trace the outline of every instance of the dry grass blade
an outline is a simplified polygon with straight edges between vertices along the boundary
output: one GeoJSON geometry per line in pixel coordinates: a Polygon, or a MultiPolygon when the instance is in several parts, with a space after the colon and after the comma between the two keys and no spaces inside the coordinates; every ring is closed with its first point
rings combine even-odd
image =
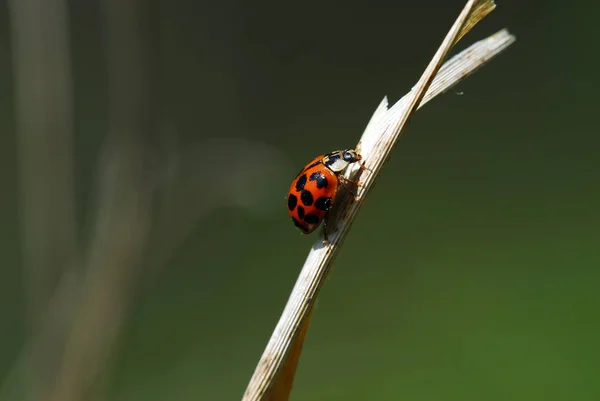
{"type": "Polygon", "coordinates": [[[454,45],[461,40],[463,36],[467,34],[474,26],[486,16],[494,10],[496,6],[493,0],[488,1],[477,1],[474,7],[470,13],[469,17],[466,21],[462,26],[458,35],[454,40],[453,45],[454,45]]]}
{"type": "MultiPolygon", "coordinates": [[[[455,43],[471,28],[494,8],[493,1],[470,0],[466,5],[414,89],[389,110],[386,98],[378,107],[366,128],[359,145],[360,152],[371,172],[362,172],[364,185],[360,188],[358,194],[363,200],[374,184],[393,147],[397,142],[407,121],[417,108],[454,85],[514,42],[514,37],[503,30],[477,43],[453,58],[440,70],[440,67],[455,43]]],[[[280,388],[290,389],[294,373],[289,371],[290,358],[298,358],[292,354],[292,350],[297,350],[307,329],[308,321],[316,298],[324,282],[341,244],[346,236],[362,202],[351,202],[349,197],[340,200],[336,207],[336,212],[331,221],[328,246],[323,246],[320,237],[313,245],[286,306],[245,392],[243,401],[273,400],[282,401],[288,398],[289,392],[278,392],[280,388]]],[[[353,171],[348,172],[347,177],[357,173],[357,166],[353,171]]]]}

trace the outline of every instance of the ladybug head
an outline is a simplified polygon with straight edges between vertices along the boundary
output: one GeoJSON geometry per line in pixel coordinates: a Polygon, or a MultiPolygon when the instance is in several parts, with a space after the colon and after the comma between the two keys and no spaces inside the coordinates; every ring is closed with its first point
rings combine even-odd
{"type": "Polygon", "coordinates": [[[345,150],[339,150],[325,155],[322,162],[326,166],[335,173],[339,173],[345,169],[348,165],[356,162],[357,161],[361,160],[361,156],[357,154],[356,150],[350,149],[345,150]]]}
{"type": "Polygon", "coordinates": [[[344,161],[348,163],[353,163],[357,161],[361,160],[361,156],[353,149],[347,149],[342,152],[342,156],[344,161]]]}

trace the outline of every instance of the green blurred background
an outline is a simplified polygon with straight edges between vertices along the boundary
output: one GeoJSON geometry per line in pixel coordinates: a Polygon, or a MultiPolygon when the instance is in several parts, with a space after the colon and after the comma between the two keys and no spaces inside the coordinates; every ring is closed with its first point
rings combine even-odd
{"type": "MultiPolygon", "coordinates": [[[[596,78],[590,78],[598,58],[598,35],[589,32],[597,20],[598,2],[504,1],[458,45],[458,51],[506,26],[518,41],[485,67],[417,112],[354,224],[317,303],[292,393],[291,400],[528,400],[600,400],[599,292],[600,276],[600,201],[596,78]]],[[[160,214],[168,222],[172,214],[189,215],[190,228],[162,254],[160,240],[148,247],[164,256],[160,264],[148,255],[137,278],[105,384],[107,400],[231,400],[240,399],[316,235],[303,237],[287,217],[284,197],[295,172],[319,153],[355,145],[376,106],[386,94],[393,103],[411,89],[464,4],[461,0],[343,2],[200,2],[179,0],[156,2],[152,42],[157,70],[160,157],[151,178],[161,187],[181,176],[190,177],[183,189],[164,192],[194,201],[179,209],[163,207],[160,214]]],[[[0,199],[0,317],[0,374],[3,400],[17,399],[15,367],[29,338],[20,226],[13,71],[8,7],[2,9],[0,81],[0,154],[3,195],[0,199]]],[[[77,213],[80,236],[87,239],[97,162],[109,124],[109,95],[101,1],[73,1],[68,5],[72,64],[77,213]]],[[[162,233],[166,238],[177,237],[173,227],[162,233]]]]}

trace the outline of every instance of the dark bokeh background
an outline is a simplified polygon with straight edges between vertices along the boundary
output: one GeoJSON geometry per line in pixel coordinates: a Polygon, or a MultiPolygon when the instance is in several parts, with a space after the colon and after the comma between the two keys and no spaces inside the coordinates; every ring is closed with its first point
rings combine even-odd
{"type": "MultiPolygon", "coordinates": [[[[299,367],[291,400],[600,400],[599,364],[600,203],[596,84],[589,76],[598,59],[598,36],[589,32],[598,10],[597,2],[533,1],[498,1],[498,8],[462,40],[459,50],[506,26],[518,41],[492,62],[417,113],[356,220],[318,302],[299,367]]],[[[200,189],[207,206],[191,234],[171,253],[162,269],[149,269],[141,276],[108,382],[109,400],[239,400],[316,235],[304,237],[289,223],[283,198],[296,171],[317,154],[354,145],[384,94],[394,102],[412,87],[465,2],[461,0],[320,3],[161,1],[157,15],[155,47],[159,65],[160,111],[166,147],[212,149],[205,162],[185,173],[219,177],[242,159],[248,164],[200,189]],[[229,201],[212,202],[221,185],[230,188],[229,201]],[[248,181],[246,167],[257,171],[250,181],[232,184],[230,180],[248,181]]],[[[0,199],[0,317],[0,377],[8,376],[27,338],[19,233],[14,112],[8,13],[3,10],[0,44],[0,148],[2,195],[0,199]]],[[[98,153],[106,130],[108,92],[99,2],[73,1],[70,10],[73,71],[78,215],[85,219],[98,153]]]]}

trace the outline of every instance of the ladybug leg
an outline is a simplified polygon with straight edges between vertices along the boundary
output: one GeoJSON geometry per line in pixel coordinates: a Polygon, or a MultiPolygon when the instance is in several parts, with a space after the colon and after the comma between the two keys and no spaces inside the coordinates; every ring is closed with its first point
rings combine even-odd
{"type": "Polygon", "coordinates": [[[327,227],[327,226],[329,214],[328,212],[324,217],[324,221],[323,222],[324,226],[323,231],[323,242],[322,240],[323,245],[327,245],[328,244],[327,227]]]}
{"type": "Polygon", "coordinates": [[[364,183],[360,181],[354,181],[347,178],[341,175],[339,175],[340,182],[341,180],[343,184],[346,183],[350,183],[355,185],[359,187],[362,186],[363,186],[364,183]]]}
{"type": "Polygon", "coordinates": [[[350,183],[355,185],[358,187],[362,186],[365,184],[362,182],[358,182],[348,179],[341,175],[339,177],[341,186],[353,196],[356,202],[360,201],[360,199],[352,190],[347,187],[347,184],[350,183]]]}
{"type": "Polygon", "coordinates": [[[342,182],[340,182],[341,186],[348,192],[352,195],[355,201],[358,202],[361,200],[355,193],[342,182]]]}
{"type": "Polygon", "coordinates": [[[371,172],[373,171],[365,166],[365,162],[363,159],[359,164],[360,169],[362,170],[366,170],[370,172],[371,172]]]}

